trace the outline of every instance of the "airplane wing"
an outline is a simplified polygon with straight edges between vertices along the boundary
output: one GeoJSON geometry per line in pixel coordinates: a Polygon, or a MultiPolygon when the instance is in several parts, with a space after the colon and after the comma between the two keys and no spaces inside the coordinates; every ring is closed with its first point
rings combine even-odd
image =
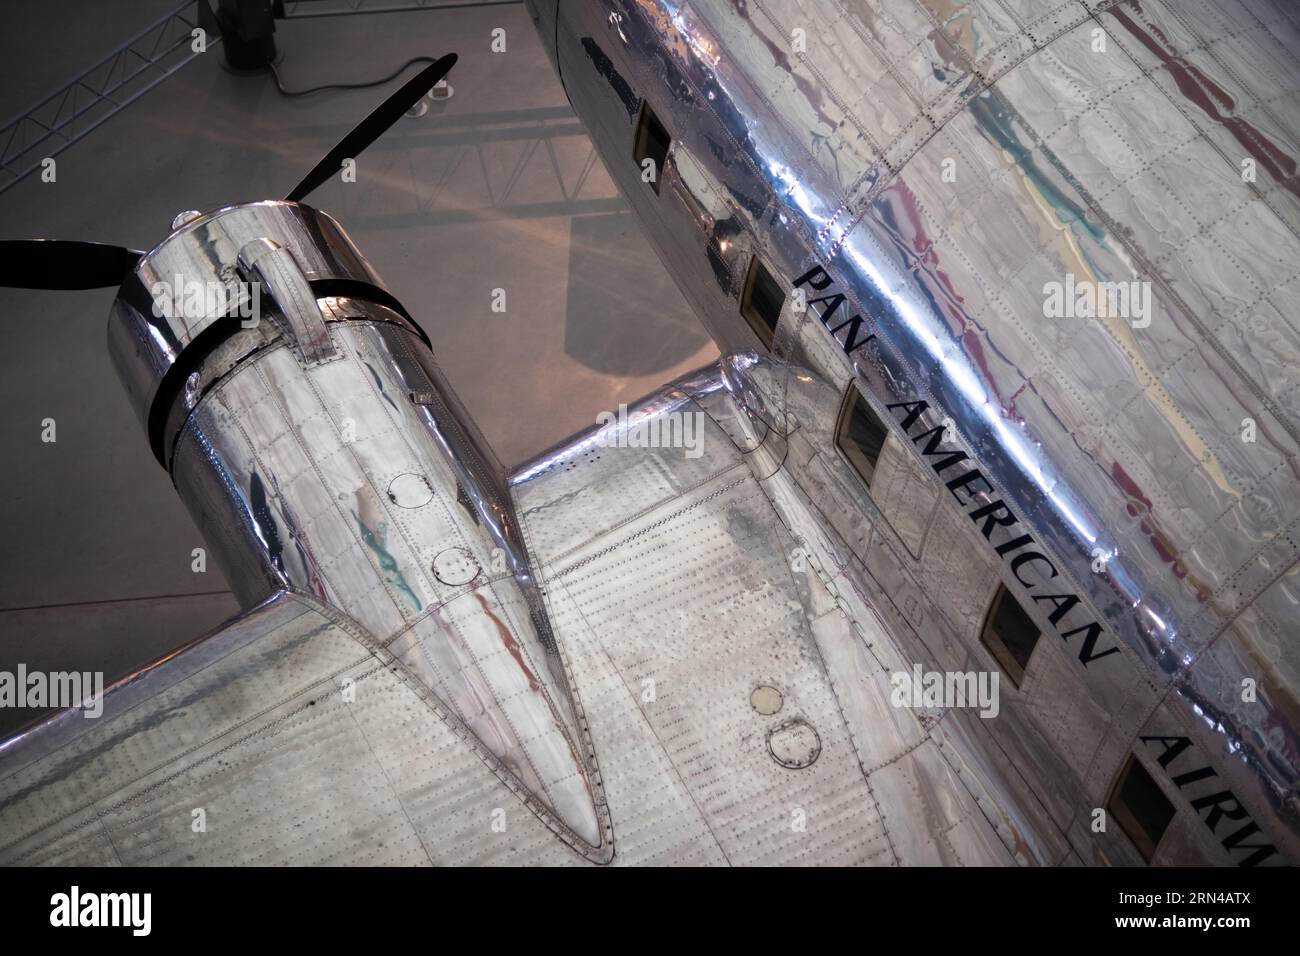
{"type": "Polygon", "coordinates": [[[582,755],[605,834],[598,849],[570,839],[409,664],[345,614],[308,595],[287,590],[109,690],[99,720],[69,710],[5,742],[0,791],[0,862],[8,864],[222,864],[623,863],[774,864],[1056,863],[1069,859],[1069,850],[972,711],[893,707],[889,677],[917,660],[915,642],[886,621],[848,549],[832,538],[779,466],[786,455],[801,454],[799,406],[746,412],[732,395],[729,360],[665,387],[609,422],[516,469],[509,485],[590,752],[582,755]]]}
{"type": "MultiPolygon", "coordinates": [[[[1069,850],[1037,806],[1024,804],[1014,770],[970,712],[911,709],[892,704],[890,677],[920,659],[914,635],[904,644],[863,585],[863,568],[782,468],[786,455],[810,454],[809,432],[824,396],[802,405],[790,394],[783,408],[766,407],[734,370],[750,359],[734,355],[657,391],[603,425],[517,469],[512,478],[513,497],[552,617],[589,717],[621,853],[653,840],[656,862],[676,862],[692,846],[698,861],[753,863],[979,864],[1060,862],[1069,850]]],[[[765,394],[786,395],[779,381],[765,394]]]]}
{"type": "Polygon", "coordinates": [[[480,755],[482,747],[466,740],[435,697],[355,622],[303,594],[282,592],[218,630],[130,677],[105,694],[103,717],[88,719],[72,709],[8,741],[0,790],[0,862],[10,865],[197,865],[488,863],[509,860],[522,853],[541,862],[563,862],[570,855],[555,838],[527,840],[525,826],[494,840],[492,809],[520,818],[528,814],[480,755]]]}

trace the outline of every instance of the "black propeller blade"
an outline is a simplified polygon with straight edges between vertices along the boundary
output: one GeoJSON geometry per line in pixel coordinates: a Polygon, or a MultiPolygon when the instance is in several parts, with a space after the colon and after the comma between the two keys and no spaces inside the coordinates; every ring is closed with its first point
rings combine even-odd
{"type": "Polygon", "coordinates": [[[77,290],[119,286],[130,273],[144,253],[114,245],[80,241],[35,239],[31,240],[0,240],[0,287],[58,290],[77,290]]]}
{"type": "MultiPolygon", "coordinates": [[[[58,290],[76,290],[120,286],[145,253],[117,246],[90,242],[57,240],[0,240],[0,287],[58,290]]],[[[285,198],[290,201],[300,201],[339,170],[342,160],[356,157],[380,136],[449,72],[457,60],[456,54],[448,54],[421,71],[373,111],[332,149],[285,198]]]]}
{"type": "Polygon", "coordinates": [[[355,158],[381,135],[415,104],[447,74],[457,61],[457,54],[448,54],[434,62],[405,84],[373,111],[332,149],[285,198],[290,201],[300,201],[339,171],[342,161],[347,158],[355,158]]]}

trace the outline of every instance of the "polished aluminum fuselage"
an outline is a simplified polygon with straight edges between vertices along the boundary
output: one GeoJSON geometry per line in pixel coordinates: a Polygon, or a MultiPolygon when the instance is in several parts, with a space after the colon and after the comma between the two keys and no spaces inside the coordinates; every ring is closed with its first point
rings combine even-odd
{"type": "MultiPolygon", "coordinates": [[[[740,2],[712,0],[582,3],[529,2],[571,100],[672,273],[724,352],[766,351],[737,309],[751,257],[758,256],[789,292],[805,291],[808,308],[786,303],[770,352],[823,383],[828,417],[852,383],[891,425],[897,478],[858,503],[811,471],[801,477],[833,531],[846,542],[917,657],[947,669],[997,666],[977,638],[997,582],[1033,613],[1044,637],[992,733],[1084,861],[1129,859],[1122,835],[1092,827],[1130,753],[1143,762],[1179,811],[1156,862],[1274,863],[1300,853],[1300,584],[1296,532],[1300,524],[1300,317],[1294,307],[1300,249],[1296,146],[1300,132],[1300,15],[1285,3],[740,2]],[[1052,284],[1121,283],[1150,295],[1149,309],[1095,316],[1045,307],[1052,284]],[[673,137],[656,190],[634,158],[636,127],[647,104],[673,137]]],[[[771,383],[777,403],[791,385],[771,383]]]]}

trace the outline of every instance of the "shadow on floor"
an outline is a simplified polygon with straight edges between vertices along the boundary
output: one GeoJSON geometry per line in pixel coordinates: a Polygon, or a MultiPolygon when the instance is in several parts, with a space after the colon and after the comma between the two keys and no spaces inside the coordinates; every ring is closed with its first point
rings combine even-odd
{"type": "Polygon", "coordinates": [[[667,370],[697,352],[708,340],[702,327],[681,304],[681,294],[668,276],[630,213],[573,217],[571,227],[565,353],[596,371],[612,375],[647,375],[667,370]]]}

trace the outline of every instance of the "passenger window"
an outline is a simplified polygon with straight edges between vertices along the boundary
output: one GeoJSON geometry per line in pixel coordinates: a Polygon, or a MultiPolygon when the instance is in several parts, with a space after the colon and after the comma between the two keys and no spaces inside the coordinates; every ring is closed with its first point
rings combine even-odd
{"type": "Polygon", "coordinates": [[[876,509],[913,559],[920,559],[924,542],[936,510],[940,488],[931,480],[928,471],[910,459],[905,443],[890,433],[884,421],[875,411],[855,384],[851,383],[847,390],[837,418],[834,437],[836,446],[845,461],[859,477],[876,509]]]}
{"type": "Polygon", "coordinates": [[[741,299],[741,312],[767,349],[771,349],[779,317],[785,301],[785,293],[781,286],[755,254],[751,259],[741,299]]]}
{"type": "Polygon", "coordinates": [[[887,428],[856,388],[850,387],[840,411],[836,429],[836,443],[870,490],[873,475],[888,433],[887,428]]]}
{"type": "Polygon", "coordinates": [[[980,639],[982,644],[991,652],[1003,670],[1017,687],[1021,684],[1033,650],[1040,636],[1040,631],[1029,615],[1004,585],[999,584],[984,623],[980,639]]]}
{"type": "Polygon", "coordinates": [[[1159,843],[1175,814],[1175,808],[1135,755],[1130,755],[1120,774],[1106,808],[1149,864],[1159,843]]]}
{"type": "Polygon", "coordinates": [[[657,195],[660,191],[660,183],[671,142],[671,136],[651,108],[647,100],[643,102],[634,142],[634,158],[639,168],[644,172],[646,158],[652,160],[655,174],[649,184],[657,195]]]}

